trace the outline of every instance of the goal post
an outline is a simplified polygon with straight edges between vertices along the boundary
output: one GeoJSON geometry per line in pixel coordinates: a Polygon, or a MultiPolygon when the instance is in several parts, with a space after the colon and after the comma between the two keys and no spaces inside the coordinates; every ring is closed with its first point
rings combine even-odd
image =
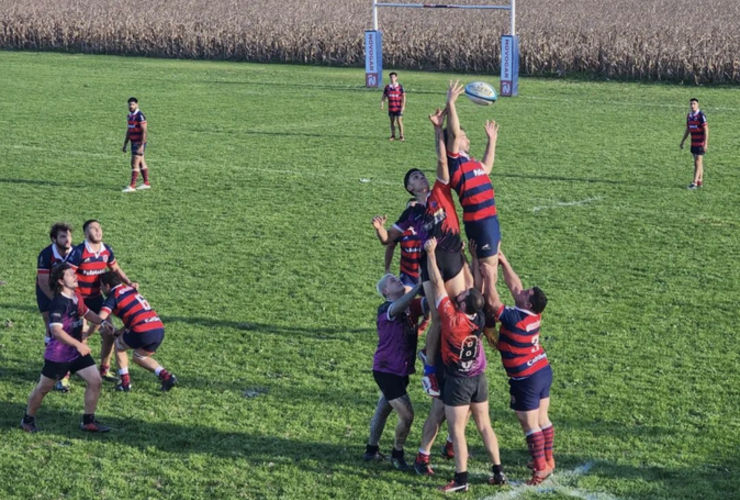
{"type": "Polygon", "coordinates": [[[510,0],[510,5],[464,5],[382,2],[373,0],[373,29],[365,32],[365,37],[366,87],[373,87],[382,88],[383,84],[382,63],[382,33],[379,29],[378,18],[378,9],[382,7],[397,8],[446,9],[479,10],[508,10],[510,14],[510,34],[501,36],[501,78],[499,95],[509,97],[518,95],[519,46],[515,23],[516,5],[516,0],[510,0]]]}

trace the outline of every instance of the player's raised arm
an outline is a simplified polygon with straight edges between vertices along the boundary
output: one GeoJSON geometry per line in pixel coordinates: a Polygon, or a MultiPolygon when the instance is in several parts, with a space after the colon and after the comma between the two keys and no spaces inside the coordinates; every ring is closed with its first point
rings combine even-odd
{"type": "Polygon", "coordinates": [[[138,291],[140,285],[136,282],[132,282],[127,276],[117,263],[114,263],[109,266],[111,270],[118,274],[122,281],[125,285],[130,286],[138,291]]]}
{"type": "Polygon", "coordinates": [[[436,301],[439,302],[443,297],[447,296],[445,285],[437,264],[435,251],[437,246],[437,242],[436,238],[432,237],[425,242],[424,249],[427,255],[427,271],[429,275],[430,281],[433,287],[436,301]]]}
{"type": "Polygon", "coordinates": [[[376,231],[376,234],[381,244],[388,245],[395,242],[404,233],[394,226],[389,230],[385,229],[384,225],[388,217],[379,215],[372,218],[372,224],[376,231]]]}
{"type": "Polygon", "coordinates": [[[523,286],[521,280],[515,272],[503,253],[500,250],[498,255],[499,259],[499,263],[501,267],[505,282],[511,293],[514,298],[520,294],[523,289],[523,286]]]}
{"type": "Polygon", "coordinates": [[[435,143],[437,155],[437,169],[436,167],[437,178],[441,180],[445,184],[449,183],[449,170],[447,160],[447,153],[444,138],[443,128],[445,117],[447,111],[438,108],[435,113],[428,117],[434,126],[435,134],[435,143]]]}
{"type": "Polygon", "coordinates": [[[415,298],[422,286],[419,282],[415,287],[405,294],[399,299],[393,302],[388,311],[389,317],[394,317],[406,310],[411,304],[411,303],[415,298]]]}
{"type": "Polygon", "coordinates": [[[459,141],[462,132],[460,126],[459,120],[456,109],[456,100],[464,91],[464,87],[459,84],[459,79],[454,82],[450,81],[450,83],[447,94],[447,131],[448,135],[447,140],[447,149],[450,154],[457,154],[459,151],[459,141]]]}
{"type": "Polygon", "coordinates": [[[473,281],[473,287],[480,291],[483,294],[485,294],[485,290],[484,281],[480,269],[480,261],[477,255],[477,246],[475,240],[471,239],[470,238],[468,246],[471,257],[471,262],[470,267],[472,271],[473,281]]]}
{"type": "Polygon", "coordinates": [[[504,305],[499,295],[495,284],[497,281],[498,275],[498,271],[496,266],[486,262],[481,262],[480,267],[480,271],[484,280],[490,283],[493,283],[493,286],[487,287],[486,292],[484,295],[486,302],[490,308],[497,313],[501,308],[504,305]]]}
{"type": "Polygon", "coordinates": [[[391,267],[396,246],[397,246],[397,241],[394,240],[386,246],[385,256],[384,261],[384,270],[386,274],[390,273],[391,267]]]}
{"type": "Polygon", "coordinates": [[[485,130],[488,140],[483,158],[481,162],[487,175],[491,173],[494,164],[496,143],[499,125],[494,121],[487,120],[485,126],[485,130]]]}

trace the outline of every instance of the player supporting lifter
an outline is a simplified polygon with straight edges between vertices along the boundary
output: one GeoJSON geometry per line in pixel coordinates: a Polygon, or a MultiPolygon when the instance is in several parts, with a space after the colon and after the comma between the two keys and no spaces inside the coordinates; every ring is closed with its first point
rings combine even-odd
{"type": "MultiPolygon", "coordinates": [[[[49,307],[54,297],[53,293],[49,285],[50,274],[54,267],[65,262],[72,250],[72,228],[68,223],[58,222],[52,225],[49,233],[52,244],[46,247],[39,253],[37,269],[36,290],[37,304],[43,319],[45,328],[45,341],[47,345],[51,338],[51,332],[49,328],[49,307]]],[[[54,389],[60,392],[69,392],[70,388],[69,381],[69,374],[67,374],[56,383],[54,389]]]]}
{"type": "Polygon", "coordinates": [[[39,382],[30,395],[27,408],[20,425],[23,430],[33,433],[37,431],[35,416],[45,396],[53,387],[56,381],[69,372],[78,374],[87,384],[84,399],[84,411],[81,430],[91,432],[108,432],[110,428],[97,421],[95,415],[101,384],[101,379],[87,345],[83,342],[82,321],[83,317],[98,325],[102,325],[101,331],[112,334],[113,326],[108,322],[103,320],[86,306],[81,296],[77,293],[78,281],[75,271],[69,264],[64,263],[55,267],[50,274],[49,287],[54,291],[54,298],[49,307],[49,324],[52,334],[52,338],[47,345],[44,356],[45,361],[39,382]]]}
{"type": "Polygon", "coordinates": [[[500,458],[497,438],[492,428],[488,411],[488,385],[485,373],[487,364],[482,342],[485,320],[482,310],[486,302],[481,292],[474,288],[470,288],[454,298],[454,304],[447,294],[437,264],[435,248],[438,243],[434,237],[425,242],[425,251],[428,261],[427,268],[435,291],[436,305],[441,323],[441,354],[446,373],[442,396],[445,407],[445,412],[453,442],[456,472],[453,480],[438,489],[447,493],[469,490],[467,466],[468,454],[465,432],[469,412],[471,412],[493,465],[489,484],[502,485],[506,483],[500,458]]]}
{"type": "Polygon", "coordinates": [[[152,357],[164,339],[164,326],[157,314],[143,297],[132,287],[124,285],[119,275],[114,272],[107,272],[101,276],[101,288],[106,297],[100,315],[104,320],[112,313],[119,317],[124,323],[124,332],[115,339],[116,358],[121,382],[115,386],[116,391],[131,392],[130,376],[128,369],[128,357],[126,351],[134,349],[133,359],[136,364],[149,371],[155,373],[161,382],[161,391],[168,391],[178,383],[177,378],[157,363],[152,357]]]}
{"type": "MultiPolygon", "coordinates": [[[[109,269],[117,273],[125,284],[138,290],[138,283],[131,282],[117,263],[111,247],[102,242],[103,232],[100,223],[96,220],[88,220],[82,225],[86,238],[81,244],[75,247],[66,261],[76,270],[79,280],[79,292],[84,299],[87,307],[97,314],[100,313],[103,303],[100,286],[100,276],[109,269]]],[[[116,378],[110,371],[110,364],[114,339],[113,335],[102,333],[101,338],[100,373],[103,379],[109,382],[117,382],[116,378]]],[[[96,327],[91,325],[91,330],[87,335],[94,334],[96,327]]]]}
{"type": "Polygon", "coordinates": [[[414,417],[413,407],[407,391],[409,376],[415,372],[415,362],[418,333],[418,320],[421,315],[420,300],[415,298],[421,287],[420,283],[406,293],[402,280],[391,274],[385,274],[377,284],[376,289],[386,301],[378,308],[377,317],[378,344],[373,363],[373,376],[381,392],[375,411],[370,423],[370,434],[364,458],[365,461],[385,459],[379,452],[379,443],[386,421],[393,409],[398,415],[398,423],[395,430],[395,439],[391,454],[391,461],[394,468],[401,471],[406,471],[412,469],[404,460],[404,446],[412,425],[414,417]]]}
{"type": "MultiPolygon", "coordinates": [[[[463,221],[467,238],[476,242],[477,256],[481,263],[486,263],[496,266],[499,245],[501,237],[494,190],[489,176],[493,167],[498,130],[498,126],[495,122],[487,121],[485,127],[488,141],[482,162],[469,157],[470,141],[460,126],[455,104],[457,99],[464,92],[464,88],[456,81],[450,83],[447,95],[447,118],[446,141],[448,149],[448,159],[450,182],[451,187],[457,192],[460,204],[463,209],[463,221]]],[[[485,283],[487,289],[492,287],[493,283],[485,283]]]]}
{"type": "Polygon", "coordinates": [[[544,481],[555,469],[553,453],[554,428],[548,416],[550,401],[549,393],[552,382],[552,370],[540,341],[540,325],[543,312],[547,304],[547,297],[539,287],[524,289],[522,283],[503,253],[499,253],[499,262],[506,283],[517,307],[506,307],[501,300],[495,287],[497,268],[488,264],[481,264],[481,271],[487,278],[486,283],[493,281],[494,287],[486,291],[486,300],[495,313],[496,320],[500,322],[498,345],[504,367],[509,378],[511,400],[510,406],[514,411],[523,429],[532,459],[528,466],[534,470],[532,477],[527,484],[536,485],[544,481]]]}
{"type": "Polygon", "coordinates": [[[123,189],[122,192],[126,193],[149,189],[151,188],[149,180],[148,168],[144,156],[146,148],[148,135],[146,118],[138,106],[138,101],[134,96],[128,99],[128,105],[129,113],[127,119],[127,130],[122,150],[125,154],[127,150],[127,145],[130,140],[131,144],[131,164],[132,172],[130,185],[123,189]],[[144,183],[137,188],[136,184],[140,171],[143,177],[144,183]]]}

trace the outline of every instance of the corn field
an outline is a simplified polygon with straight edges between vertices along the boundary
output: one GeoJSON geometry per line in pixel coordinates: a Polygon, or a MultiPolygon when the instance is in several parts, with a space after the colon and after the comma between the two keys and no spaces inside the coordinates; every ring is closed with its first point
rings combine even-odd
{"type": "MultiPolygon", "coordinates": [[[[0,48],[161,57],[295,63],[359,67],[364,65],[364,30],[371,29],[371,0],[89,0],[0,0],[0,48]]],[[[518,0],[517,5],[517,31],[520,36],[520,74],[547,76],[588,75],[603,78],[682,82],[694,84],[740,83],[740,0],[518,0]]],[[[499,73],[500,35],[508,33],[508,12],[428,9],[385,9],[380,9],[380,25],[384,38],[384,67],[391,68],[487,73],[499,73]]],[[[449,0],[459,4],[504,3],[509,0],[449,0]]]]}

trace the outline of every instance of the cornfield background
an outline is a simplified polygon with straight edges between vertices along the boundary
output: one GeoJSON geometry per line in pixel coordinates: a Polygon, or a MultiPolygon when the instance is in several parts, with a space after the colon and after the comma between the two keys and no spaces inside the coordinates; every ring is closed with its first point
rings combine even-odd
{"type": "MultiPolygon", "coordinates": [[[[69,0],[0,0],[0,48],[179,58],[217,59],[350,66],[363,66],[363,30],[371,28],[371,0],[93,0],[89,2],[69,0]]],[[[517,31],[521,38],[521,74],[546,76],[587,75],[608,78],[696,83],[740,83],[740,1],[730,0],[518,0],[517,31]]],[[[499,12],[402,9],[380,9],[380,23],[384,36],[384,67],[487,73],[499,72],[499,37],[508,31],[508,13],[499,12]]],[[[455,0],[455,3],[484,3],[476,0],[455,0]]]]}

